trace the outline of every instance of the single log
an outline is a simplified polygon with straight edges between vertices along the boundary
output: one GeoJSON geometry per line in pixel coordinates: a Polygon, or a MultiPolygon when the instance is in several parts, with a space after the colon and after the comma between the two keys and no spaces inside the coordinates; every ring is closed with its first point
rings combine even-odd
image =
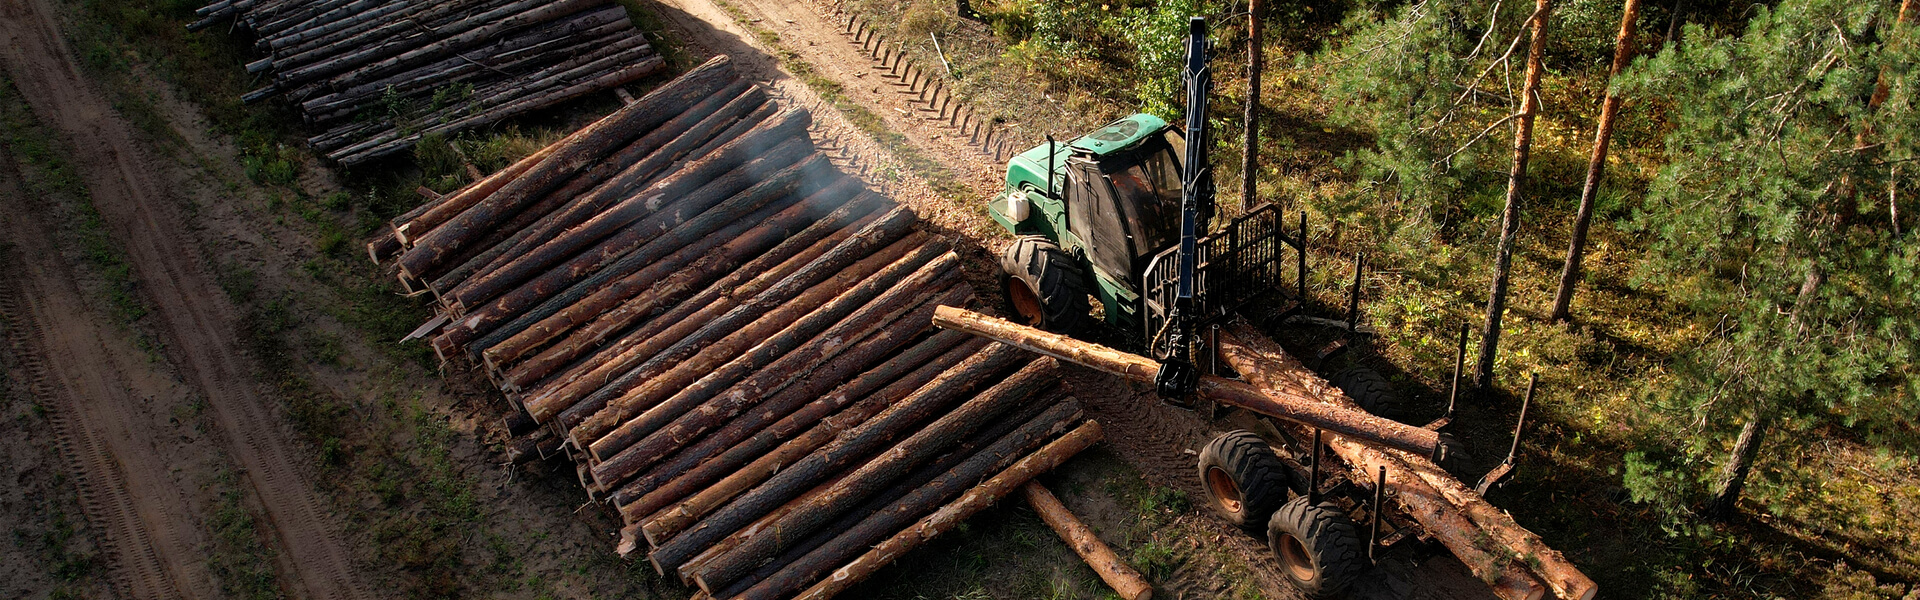
{"type": "Polygon", "coordinates": [[[1146,600],[1152,596],[1152,586],[1143,576],[1124,561],[1087,526],[1070,511],[1048,490],[1038,482],[1030,481],[1021,487],[1024,497],[1045,522],[1122,598],[1129,600],[1146,600]]]}
{"type": "Polygon", "coordinates": [[[917,390],[773,475],[770,469],[795,458],[780,452],[769,455],[697,496],[643,522],[642,530],[655,548],[650,557],[665,568],[676,569],[694,554],[781,504],[806,487],[880,451],[917,424],[928,421],[992,376],[1026,358],[1021,352],[1005,345],[992,345],[917,390]],[[740,495],[721,508],[713,500],[740,495]]]}
{"type": "MultiPolygon", "coordinates": [[[[896,346],[923,329],[935,305],[964,303],[972,297],[971,287],[963,283],[933,294],[914,294],[910,301],[919,304],[900,311],[884,307],[884,297],[821,334],[809,344],[786,354],[720,393],[705,392],[729,378],[724,368],[632,421],[596,443],[608,442],[611,449],[621,436],[636,437],[652,421],[664,420],[682,397],[704,398],[701,405],[684,411],[664,425],[658,426],[595,466],[594,475],[611,489],[696,439],[829,362],[850,344],[863,343],[870,334],[899,340],[888,345],[896,346]],[[873,318],[873,325],[861,322],[873,318]]],[[[929,290],[946,284],[928,283],[929,290]]]]}
{"type": "MultiPolygon", "coordinates": [[[[933,483],[954,468],[973,458],[985,448],[1014,433],[1044,412],[1057,417],[1060,427],[1044,437],[1033,439],[1033,445],[1008,454],[1004,463],[963,484],[963,488],[1005,466],[1081,420],[1082,416],[1077,401],[1057,390],[1047,397],[1016,408],[1014,412],[996,420],[932,462],[928,463],[855,509],[840,516],[837,520],[784,551],[778,558],[761,566],[715,595],[726,598],[738,596],[752,586],[775,575],[814,551],[911,494],[933,483]]],[[[877,540],[933,510],[947,499],[942,499],[891,530],[883,531],[877,540]]],[[[681,568],[683,572],[697,572],[704,562],[697,558],[681,568]]],[[[852,554],[825,567],[837,566],[852,554]]]]}
{"type": "Polygon", "coordinates": [[[688,256],[692,262],[658,268],[653,266],[606,285],[581,300],[525,328],[511,338],[486,350],[488,363],[504,367],[549,344],[557,347],[550,361],[570,361],[605,342],[609,336],[655,314],[693,292],[695,287],[709,282],[778,245],[783,240],[818,224],[820,218],[831,219],[843,224],[866,213],[872,203],[860,200],[850,203],[848,198],[858,190],[858,183],[846,177],[761,222],[749,223],[751,230],[719,240],[724,243],[688,256]]]}
{"type": "MultiPolygon", "coordinates": [[[[883,509],[839,531],[828,530],[823,533],[837,534],[829,541],[737,595],[726,595],[737,600],[760,600],[786,596],[799,591],[833,569],[949,502],[980,481],[1007,467],[1053,438],[1073,428],[1083,418],[1078,403],[1068,398],[1035,417],[1020,420],[1017,429],[994,440],[977,452],[966,452],[964,459],[931,481],[916,487],[883,509]]],[[[718,590],[707,575],[717,573],[726,564],[717,560],[707,564],[695,581],[710,592],[718,590]]],[[[832,496],[830,492],[815,502],[790,512],[784,520],[791,519],[832,496]]],[[[749,541],[726,555],[737,556],[751,547],[749,541]]],[[[841,480],[836,488],[846,486],[858,476],[858,472],[841,480]]],[[[784,531],[772,528],[767,534],[787,535],[784,531]]]]}
{"type": "MultiPolygon", "coordinates": [[[[851,241],[864,239],[865,251],[885,247],[906,234],[913,221],[912,212],[897,207],[843,238],[838,233],[815,244],[831,246],[815,255],[813,248],[782,261],[776,256],[782,247],[748,265],[662,316],[650,321],[615,345],[588,358],[599,364],[586,365],[563,378],[528,402],[530,413],[544,421],[567,412],[558,425],[569,429],[603,407],[607,401],[630,388],[641,375],[633,371],[658,355],[688,340],[690,345],[702,345],[725,335],[726,328],[708,326],[740,308],[741,299],[751,299],[817,264],[851,241]],[[775,268],[760,272],[770,262],[775,268]]],[[[740,327],[762,314],[766,307],[749,314],[736,314],[724,327],[740,327]]],[[[856,252],[843,252],[839,266],[854,265],[856,252]]]]}
{"type": "Polygon", "coordinates": [[[970,336],[948,337],[940,333],[783,417],[762,414],[758,409],[735,421],[748,420],[737,429],[733,423],[684,452],[673,461],[656,467],[653,471],[616,491],[611,497],[627,522],[638,522],[731,474],[754,471],[754,467],[739,468],[775,452],[793,457],[769,459],[768,472],[802,457],[847,429],[853,427],[986,347],[988,341],[970,336]],[[742,428],[759,427],[758,420],[778,420],[754,432],[738,432],[742,428]],[[746,437],[738,442],[727,441],[736,437],[746,437]]]}
{"type": "MultiPolygon", "coordinates": [[[[955,268],[958,260],[947,250],[945,242],[935,242],[918,247],[878,269],[854,267],[831,279],[800,294],[784,305],[769,311],[748,325],[705,347],[695,354],[609,403],[606,408],[571,430],[568,437],[578,447],[587,448],[629,420],[653,408],[679,390],[792,325],[804,321],[814,333],[875,297],[910,274],[930,279],[950,277],[948,270],[955,268]],[[834,311],[830,319],[816,319],[812,314],[834,311]],[[861,275],[856,286],[851,275],[861,275]]],[[[596,459],[606,459],[609,454],[594,454],[596,459]]],[[[602,449],[618,450],[604,445],[602,449]]]]}
{"type": "Polygon", "coordinates": [[[1037,476],[1056,467],[1100,440],[1103,434],[1097,421],[1088,421],[1063,437],[1048,444],[986,481],[974,487],[961,497],[864,553],[797,596],[797,600],[826,600],[868,577],[906,552],[927,542],[1014,492],[1022,485],[1037,476]]]}
{"type": "MultiPolygon", "coordinates": [[[[657,337],[659,342],[629,353],[633,360],[622,360],[616,367],[625,373],[592,389],[572,410],[595,414],[609,401],[658,374],[663,366],[680,360],[710,343],[725,338],[774,310],[804,310],[812,307],[797,304],[795,300],[823,282],[833,281],[829,286],[849,286],[886,264],[924,243],[925,234],[907,234],[912,212],[897,208],[818,258],[767,287],[758,287],[767,281],[756,280],[733,297],[745,296],[749,299],[734,306],[716,305],[683,323],[676,323],[657,337]]],[[[606,422],[584,432],[592,436],[574,440],[578,447],[582,447],[618,422],[633,415],[608,413],[606,422]]]]}
{"type": "MultiPolygon", "coordinates": [[[[526,283],[512,293],[498,299],[503,302],[532,293],[543,299],[487,331],[470,344],[469,352],[481,353],[530,325],[572,305],[617,280],[662,263],[676,251],[690,245],[719,246],[728,238],[710,237],[716,231],[729,228],[734,236],[753,225],[744,220],[772,203],[785,207],[811,194],[835,174],[825,157],[817,154],[806,156],[772,152],[739,168],[736,174],[717,180],[659,212],[604,240],[599,246],[526,283]],[[799,163],[780,164],[796,157],[799,163]],[[754,176],[762,177],[757,184],[751,181],[754,176]],[[560,291],[544,294],[545,288],[560,291]]],[[[668,271],[653,268],[658,273],[642,283],[649,286],[668,271]]],[[[696,259],[687,255],[684,262],[664,268],[677,270],[696,259]]],[[[794,139],[794,148],[804,147],[805,141],[794,139]]]]}
{"type": "MultiPolygon", "coordinates": [[[[1248,384],[1213,376],[1203,376],[1195,390],[1198,396],[1265,415],[1302,423],[1372,443],[1403,449],[1432,456],[1441,447],[1439,434],[1347,408],[1328,406],[1311,397],[1269,395],[1248,384]]],[[[943,308],[935,312],[934,323],[939,326],[968,332],[1143,383],[1153,383],[1159,365],[1152,359],[1077,340],[957,308],[943,308]]]]}
{"type": "MultiPolygon", "coordinates": [[[[1495,536],[1473,520],[1437,488],[1418,475],[1418,464],[1443,473],[1426,458],[1395,451],[1371,447],[1336,433],[1326,438],[1329,447],[1348,467],[1353,481],[1372,481],[1384,467],[1396,503],[1447,548],[1500,597],[1507,600],[1535,600],[1546,594],[1547,586],[1515,558],[1515,551],[1497,547],[1495,536]]],[[[1236,321],[1221,332],[1218,348],[1221,357],[1249,382],[1265,390],[1320,398],[1325,403],[1358,409],[1357,405],[1342,392],[1247,324],[1236,321]]]]}
{"type": "Polygon", "coordinates": [[[592,254],[607,255],[609,245],[636,239],[635,224],[689,218],[700,211],[689,208],[710,205],[795,162],[811,152],[811,143],[804,135],[806,112],[789,112],[787,121],[738,139],[729,152],[683,169],[637,196],[628,199],[492,271],[478,275],[452,291],[457,304],[473,308],[573,257],[592,254]]]}
{"type": "Polygon", "coordinates": [[[562,141],[542,148],[484,179],[464,187],[446,196],[430,210],[412,219],[396,220],[393,225],[397,239],[409,247],[415,245],[415,237],[423,236],[497,191],[502,187],[551,155],[554,150],[581,133],[575,132],[562,141]]]}
{"type": "MultiPolygon", "coordinates": [[[[631,331],[634,326],[679,307],[680,303],[731,272],[745,276],[741,271],[752,265],[768,265],[746,273],[763,273],[842,228],[848,236],[854,223],[871,218],[876,196],[862,194],[797,232],[787,231],[781,216],[733,239],[713,255],[697,261],[692,267],[671,275],[619,305],[588,314],[602,298],[590,297],[584,306],[571,307],[536,325],[535,329],[561,331],[572,329],[562,340],[512,367],[503,379],[503,386],[510,390],[527,389],[591,351],[618,353],[621,348],[605,345],[618,334],[631,331]],[[772,249],[760,250],[760,242],[766,237],[777,238],[772,249]]],[[[820,192],[831,202],[837,187],[820,192]]],[[[823,204],[809,199],[799,206],[810,208],[823,204]]],[[[851,178],[842,180],[856,186],[851,178]]],[[[692,309],[705,304],[686,307],[692,309]]]]}
{"type": "MultiPolygon", "coordinates": [[[[803,181],[831,171],[823,156],[802,157],[807,141],[794,139],[776,149],[649,216],[632,223],[590,249],[536,274],[459,319],[434,345],[448,351],[463,347],[476,354],[517,331],[500,331],[501,326],[522,315],[533,314],[519,325],[528,325],[578,300],[606,281],[632,272],[726,222],[737,220],[774,197],[784,197],[803,181]],[[765,177],[761,184],[733,200],[721,202],[753,185],[755,177],[765,177]],[[797,165],[789,161],[807,158],[797,165]]],[[[493,286],[505,287],[505,276],[494,278],[498,271],[470,279],[474,295],[488,293],[493,286]]],[[[448,304],[462,309],[479,305],[454,298],[448,304]]]]}
{"type": "Polygon", "coordinates": [[[499,219],[524,205],[535,196],[637,137],[637,132],[655,127],[687,107],[731,83],[736,76],[728,58],[722,55],[658,88],[633,104],[624,106],[556,145],[551,155],[478,203],[460,213],[423,238],[401,260],[402,271],[415,276],[428,270],[499,219]]]}

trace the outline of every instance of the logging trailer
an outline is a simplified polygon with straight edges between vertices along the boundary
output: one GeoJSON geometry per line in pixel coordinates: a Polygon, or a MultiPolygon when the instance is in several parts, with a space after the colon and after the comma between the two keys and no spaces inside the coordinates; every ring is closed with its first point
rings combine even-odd
{"type": "MultiPolygon", "coordinates": [[[[1146,113],[1129,116],[1064,144],[1052,140],[1014,156],[1007,165],[1005,190],[989,201],[988,215],[1017,237],[1001,256],[1001,283],[1015,324],[943,307],[934,315],[938,323],[1154,385],[1161,398],[1190,409],[1195,396],[1284,420],[1272,431],[1284,442],[1278,450],[1254,432],[1239,429],[1216,437],[1199,452],[1197,472],[1211,508],[1230,523],[1266,538],[1289,580],[1311,597],[1340,596],[1372,563],[1377,550],[1410,540],[1439,541],[1504,598],[1531,600],[1548,594],[1581,600],[1593,597],[1595,584],[1480,495],[1511,473],[1512,456],[1471,491],[1438,466],[1450,441],[1439,431],[1452,415],[1420,428],[1374,416],[1392,402],[1390,386],[1379,374],[1356,365],[1323,380],[1235,315],[1237,309],[1259,297],[1284,297],[1278,320],[1330,324],[1336,321],[1301,316],[1306,299],[1305,214],[1289,234],[1276,207],[1263,203],[1206,235],[1214,214],[1213,187],[1206,149],[1205,117],[1210,86],[1205,20],[1191,19],[1185,70],[1189,106],[1184,130],[1146,113]],[[1145,357],[1066,338],[1066,334],[1108,340],[1145,357]],[[1348,469],[1335,473],[1320,465],[1326,447],[1339,455],[1348,469]],[[1290,295],[1281,280],[1291,265],[1297,285],[1290,295]],[[1390,498],[1402,510],[1380,510],[1390,498]],[[1239,380],[1221,378],[1229,366],[1239,380]]],[[[1361,265],[1357,261],[1344,327],[1352,335],[1361,265]]],[[[1347,345],[1336,343],[1317,357],[1321,365],[1347,345]]]]}

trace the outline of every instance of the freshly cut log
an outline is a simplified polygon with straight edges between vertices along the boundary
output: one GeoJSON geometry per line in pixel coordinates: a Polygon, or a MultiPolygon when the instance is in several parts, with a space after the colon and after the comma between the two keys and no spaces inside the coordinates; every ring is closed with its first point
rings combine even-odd
{"type": "MultiPolygon", "coordinates": [[[[1495,537],[1416,473],[1415,463],[1431,464],[1427,459],[1365,445],[1336,433],[1326,438],[1328,445],[1348,468],[1354,481],[1372,481],[1383,468],[1397,504],[1417,521],[1504,600],[1537,600],[1547,592],[1545,584],[1514,557],[1516,552],[1494,545],[1495,537]]],[[[1318,397],[1330,404],[1359,408],[1343,391],[1315,375],[1307,367],[1247,324],[1235,321],[1221,332],[1218,348],[1221,357],[1249,382],[1263,389],[1318,397]]]]}
{"type": "MultiPolygon", "coordinates": [[[[622,374],[586,395],[569,410],[598,418],[600,422],[568,437],[581,448],[636,412],[600,411],[614,398],[625,394],[679,361],[714,342],[734,334],[772,312],[797,316],[825,301],[832,292],[842,290],[926,243],[924,234],[906,234],[911,218],[901,218],[898,208],[803,267],[768,287],[757,288],[749,299],[736,305],[717,305],[671,327],[628,354],[634,356],[633,361],[621,361],[622,374]]],[[[581,429],[590,419],[563,419],[563,427],[574,421],[568,429],[581,429]]]]}
{"type": "MultiPolygon", "coordinates": [[[[1195,394],[1224,404],[1342,434],[1367,442],[1429,455],[1436,454],[1441,447],[1440,435],[1433,431],[1403,424],[1352,409],[1326,405],[1316,398],[1291,395],[1273,396],[1245,383],[1214,376],[1202,376],[1195,394]]],[[[935,312],[934,323],[939,326],[968,332],[1143,383],[1153,383],[1159,364],[1150,359],[949,306],[935,312]]]]}
{"type": "Polygon", "coordinates": [[[1100,440],[1103,433],[1097,421],[1089,421],[1062,437],[1048,444],[986,481],[972,488],[961,497],[864,553],[797,596],[797,600],[826,600],[868,577],[906,552],[927,542],[1016,491],[1022,485],[1037,476],[1056,467],[1100,440]]]}
{"type": "Polygon", "coordinates": [[[672,116],[674,107],[689,106],[731,83],[736,76],[729,57],[722,55],[654,90],[641,99],[582,129],[554,148],[548,157],[523,172],[479,202],[442,224],[424,237],[400,261],[402,273],[417,277],[479,235],[495,222],[532,200],[534,196],[630,141],[637,133],[658,125],[672,116]]]}
{"type": "MultiPolygon", "coordinates": [[[[784,551],[778,558],[761,566],[715,595],[725,598],[738,596],[752,586],[775,575],[814,551],[911,494],[932,483],[991,445],[1014,433],[1043,413],[1057,416],[1061,426],[1050,434],[1034,439],[1031,446],[1009,454],[1004,463],[965,483],[962,488],[976,482],[1044,443],[1050,438],[1078,423],[1082,416],[1077,402],[1057,388],[1048,397],[1023,405],[975,433],[963,442],[894,484],[884,493],[874,497],[784,551]]],[[[680,568],[683,573],[697,572],[705,562],[698,557],[680,568]]],[[[939,501],[918,514],[909,516],[902,526],[938,507],[939,501]]],[[[901,526],[882,533],[881,539],[901,526]]],[[[826,566],[831,569],[843,560],[826,566]]]]}
{"type": "Polygon", "coordinates": [[[776,556],[787,547],[815,532],[841,514],[880,492],[916,467],[958,444],[977,429],[1058,382],[1060,377],[1056,360],[1043,358],[1032,363],[863,464],[824,495],[791,511],[773,526],[762,530],[746,542],[708,563],[693,577],[702,589],[712,592],[720,590],[776,556]]]}
{"type": "MultiPolygon", "coordinates": [[[[820,240],[833,246],[816,256],[808,252],[777,263],[776,267],[762,274],[758,268],[766,265],[758,259],[708,288],[708,292],[683,303],[673,311],[651,321],[596,357],[609,357],[604,361],[566,377],[527,402],[530,413],[543,422],[559,416],[559,427],[571,429],[605,406],[607,402],[635,386],[651,370],[657,374],[658,365],[650,365],[659,354],[685,356],[751,322],[776,304],[799,294],[790,287],[768,298],[769,302],[760,306],[750,302],[802,273],[810,286],[871,253],[907,236],[914,216],[902,207],[898,207],[836,242],[820,240]]],[[[919,244],[917,240],[901,249],[919,244]]]]}
{"type": "MultiPolygon", "coordinates": [[[[588,250],[540,271],[458,320],[435,343],[436,349],[447,353],[463,347],[475,354],[513,332],[494,333],[514,316],[538,310],[524,325],[557,311],[590,292],[593,286],[627,273],[728,222],[735,221],[775,197],[785,196],[805,179],[827,173],[826,158],[815,154],[796,166],[789,162],[803,157],[804,139],[781,144],[774,152],[741,166],[738,172],[716,181],[607,237],[588,250]],[[761,185],[730,203],[726,199],[747,189],[756,175],[766,178],[761,185]],[[548,305],[541,305],[557,297],[562,299],[548,305]],[[649,239],[657,242],[647,247],[649,239]]],[[[462,308],[479,306],[454,298],[449,303],[462,308]]],[[[502,274],[492,282],[503,283],[508,277],[502,274]]],[[[493,278],[500,270],[475,279],[493,278]]]]}
{"type": "Polygon", "coordinates": [[[651,271],[643,285],[648,285],[693,261],[696,257],[683,254],[684,261],[669,265],[664,261],[680,249],[690,246],[716,247],[727,240],[710,237],[714,232],[731,228],[734,235],[753,225],[745,220],[770,204],[785,207],[810,195],[836,175],[825,156],[770,153],[739,168],[742,173],[717,180],[653,215],[602,241],[600,245],[521,285],[495,303],[516,306],[509,299],[541,297],[536,305],[503,316],[467,346],[470,354],[480,354],[539,320],[555,314],[618,279],[644,271],[651,271]],[[800,159],[797,164],[781,164],[789,159],[800,159]],[[762,177],[757,184],[750,181],[755,174],[762,177]]]}
{"type": "MultiPolygon", "coordinates": [[[[619,506],[624,521],[637,523],[692,495],[713,490],[714,497],[692,503],[686,514],[702,514],[731,497],[726,488],[752,486],[710,485],[723,478],[736,477],[756,483],[783,466],[795,462],[846,430],[858,425],[985,348],[990,342],[962,334],[957,338],[944,336],[944,331],[770,424],[755,433],[736,433],[733,423],[668,463],[614,492],[610,499],[619,506]],[[749,436],[743,441],[728,443],[734,436],[749,436]]],[[[757,411],[742,418],[756,418],[757,411]]]]}
{"type": "Polygon", "coordinates": [[[1124,600],[1148,600],[1152,594],[1152,586],[1142,575],[1123,560],[1088,527],[1070,511],[1048,490],[1038,482],[1030,481],[1021,487],[1023,496],[1046,523],[1124,600]]]}
{"type": "MultiPolygon", "coordinates": [[[[701,384],[713,387],[730,378],[724,367],[601,440],[614,447],[622,434],[631,437],[645,430],[644,421],[665,419],[674,404],[683,397],[706,399],[692,410],[688,410],[617,451],[594,467],[594,476],[611,489],[694,440],[798,380],[800,376],[827,365],[851,344],[863,344],[870,334],[898,340],[889,345],[896,346],[923,329],[935,306],[966,303],[972,296],[972,289],[963,282],[938,293],[932,291],[957,282],[957,275],[948,282],[926,282],[926,292],[913,294],[907,302],[918,306],[888,307],[889,299],[883,296],[818,336],[807,345],[786,354],[720,393],[707,393],[701,384]]],[[[907,283],[893,290],[908,290],[923,284],[907,283]]]]}
{"type": "MultiPolygon", "coordinates": [[[[793,594],[869,548],[933,512],[977,483],[1012,464],[1028,453],[1075,426],[1082,418],[1078,403],[1069,399],[1020,425],[1018,429],[996,440],[925,485],[920,486],[880,511],[839,532],[834,538],[772,575],[747,588],[744,592],[726,597],[742,600],[769,600],[793,594]]],[[[714,593],[728,563],[716,559],[706,564],[695,580],[704,589],[714,593]]],[[[806,513],[807,508],[831,500],[830,492],[811,503],[788,513],[781,521],[788,521],[806,513]]],[[[740,556],[753,548],[750,540],[723,556],[740,556]]],[[[776,528],[767,530],[758,538],[763,539],[773,535],[788,536],[788,532],[776,528]]],[[[860,476],[858,472],[842,479],[834,488],[843,488],[860,476]]]]}
{"type": "Polygon", "coordinates": [[[887,277],[897,272],[892,265],[765,338],[727,362],[707,372],[696,381],[594,441],[587,449],[603,462],[737,383],[750,386],[737,391],[749,394],[791,381],[791,374],[805,372],[836,353],[928,301],[944,296],[947,289],[959,283],[958,256],[948,252],[912,271],[902,279],[887,277]],[[770,372],[758,374],[764,366],[770,372]]]}
{"type": "Polygon", "coordinates": [[[933,418],[992,375],[1025,358],[1017,349],[997,344],[935,379],[907,398],[876,415],[739,496],[663,544],[658,542],[683,526],[674,524],[692,516],[700,508],[684,502],[671,513],[642,526],[650,542],[657,545],[649,557],[662,570],[673,570],[706,547],[770,511],[829,474],[838,472],[882,449],[917,425],[933,418]]]}
{"type": "Polygon", "coordinates": [[[925,277],[947,277],[958,261],[948,251],[944,242],[934,242],[917,247],[877,269],[867,267],[889,256],[878,254],[795,297],[786,304],[767,312],[750,324],[736,330],[685,360],[673,360],[674,366],[659,376],[649,378],[570,431],[568,437],[577,447],[587,448],[628,420],[640,415],[682,388],[798,321],[806,320],[810,326],[821,326],[807,316],[826,306],[836,311],[871,300],[893,284],[927,266],[925,277]]]}
{"type": "MultiPolygon", "coordinates": [[[[724,284],[745,279],[747,275],[775,271],[779,265],[818,244],[831,246],[878,215],[870,214],[877,197],[866,193],[796,233],[784,234],[780,243],[743,264],[732,262],[748,253],[738,248],[753,241],[760,234],[752,233],[741,236],[748,239],[739,244],[731,242],[717,258],[700,260],[690,269],[673,275],[617,307],[598,314],[562,341],[511,368],[502,383],[509,390],[528,389],[577,359],[616,355],[625,349],[620,343],[604,345],[641,323],[663,326],[678,319],[647,320],[661,315],[662,309],[671,312],[684,308],[689,313],[710,303],[697,301],[682,304],[692,296],[697,300],[720,296],[722,291],[736,289],[738,284],[711,286],[717,279],[724,284]],[[602,350],[594,355],[587,355],[588,350],[602,350]]],[[[561,319],[575,316],[564,311],[551,318],[561,319]]],[[[823,247],[801,263],[805,263],[827,249],[823,247]]]]}

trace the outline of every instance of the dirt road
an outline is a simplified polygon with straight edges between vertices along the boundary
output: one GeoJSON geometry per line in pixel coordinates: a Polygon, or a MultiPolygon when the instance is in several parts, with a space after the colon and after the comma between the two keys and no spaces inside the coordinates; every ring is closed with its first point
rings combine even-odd
{"type": "MultiPolygon", "coordinates": [[[[39,118],[65,141],[98,211],[128,255],[146,298],[153,306],[167,359],[179,372],[188,393],[205,399],[229,452],[263,507],[294,595],[317,599],[373,598],[368,586],[354,574],[351,550],[300,466],[304,464],[273,404],[253,387],[251,365],[236,346],[237,312],[216,285],[168,183],[157,176],[156,161],[106,99],[85,77],[61,34],[56,11],[44,0],[0,0],[0,60],[39,118]]],[[[168,513],[163,494],[148,496],[135,473],[166,473],[165,465],[142,465],[139,450],[105,446],[110,456],[86,455],[87,450],[103,446],[86,435],[109,435],[77,409],[74,443],[93,474],[89,484],[104,504],[127,505],[144,518],[168,513]],[[124,466],[114,474],[114,458],[124,466]]],[[[161,587],[160,578],[146,576],[157,569],[181,575],[169,560],[141,561],[141,555],[163,553],[177,561],[194,554],[175,551],[177,522],[147,518],[148,529],[117,525],[104,527],[124,549],[119,569],[141,575],[127,593],[136,597],[177,597],[200,582],[176,575],[174,590],[161,587]]],[[[99,371],[98,377],[129,377],[122,364],[89,353],[51,354],[46,364],[79,371],[99,371]]],[[[128,410],[140,403],[138,394],[96,394],[65,380],[69,392],[128,410]]],[[[58,259],[56,253],[21,253],[31,272],[57,278],[58,267],[40,262],[58,259]]],[[[69,331],[45,311],[24,311],[40,331],[69,331]]],[[[108,522],[121,523],[129,519],[109,517],[108,522]]]]}

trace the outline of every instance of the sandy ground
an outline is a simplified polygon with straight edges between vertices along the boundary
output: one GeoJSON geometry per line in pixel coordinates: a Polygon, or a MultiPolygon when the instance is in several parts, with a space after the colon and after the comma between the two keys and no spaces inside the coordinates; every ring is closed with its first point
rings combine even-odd
{"type": "MultiPolygon", "coordinates": [[[[217,287],[181,211],[174,186],[107,99],[82,76],[74,54],[62,39],[56,11],[42,0],[5,0],[0,22],[5,68],[38,117],[67,142],[99,213],[126,250],[148,300],[153,303],[166,356],[179,375],[176,389],[99,345],[100,334],[72,323],[87,320],[46,306],[38,294],[22,317],[43,334],[42,352],[58,374],[52,378],[74,397],[70,442],[86,476],[81,486],[88,506],[102,505],[99,531],[120,558],[113,566],[132,597],[181,597],[207,588],[190,564],[193,524],[177,490],[163,480],[171,470],[146,448],[155,444],[124,434],[145,407],[144,397],[203,397],[220,430],[215,435],[235,461],[271,525],[283,566],[297,577],[296,595],[317,599],[372,598],[368,586],[356,575],[350,551],[338,534],[341,526],[322,504],[273,405],[254,388],[251,365],[237,347],[235,327],[239,315],[217,287]],[[116,380],[139,382],[139,388],[115,385],[116,380]]],[[[61,271],[58,252],[20,252],[30,284],[54,288],[61,271]]],[[[9,229],[23,249],[33,247],[32,225],[23,222],[9,229]]]]}

